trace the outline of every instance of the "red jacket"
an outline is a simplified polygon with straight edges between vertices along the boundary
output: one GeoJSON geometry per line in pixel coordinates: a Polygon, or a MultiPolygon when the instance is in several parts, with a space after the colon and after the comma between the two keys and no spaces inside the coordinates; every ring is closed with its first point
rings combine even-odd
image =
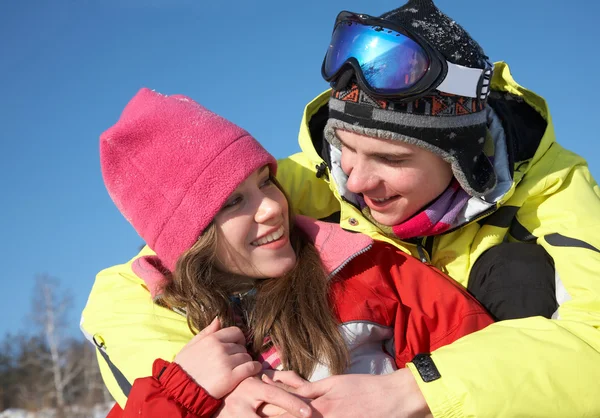
{"type": "Polygon", "coordinates": [[[106,418],[127,418],[134,417],[155,418],[177,417],[186,418],[211,417],[223,402],[212,397],[175,363],[170,363],[161,359],[156,359],[153,365],[153,373],[151,377],[136,379],[133,385],[124,411],[116,402],[106,418]]]}
{"type": "MultiPolygon", "coordinates": [[[[391,245],[381,242],[375,242],[368,236],[344,231],[336,224],[327,224],[300,217],[297,222],[312,240],[319,251],[325,268],[330,275],[332,304],[340,324],[340,330],[348,346],[351,364],[347,373],[386,374],[404,366],[418,354],[429,353],[464,336],[487,326],[494,322],[481,305],[453,280],[437,270],[420,262],[391,245]]],[[[209,417],[217,410],[221,402],[211,397],[176,365],[159,360],[155,361],[153,376],[135,380],[123,413],[116,405],[110,417],[209,417]],[[161,376],[158,371],[168,364],[161,376]]],[[[318,365],[309,380],[317,380],[329,376],[329,371],[325,365],[318,365]]]]}

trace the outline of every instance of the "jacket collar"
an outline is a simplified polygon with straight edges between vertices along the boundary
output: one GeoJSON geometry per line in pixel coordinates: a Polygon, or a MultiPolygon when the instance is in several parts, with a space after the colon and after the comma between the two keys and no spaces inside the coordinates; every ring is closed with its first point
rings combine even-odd
{"type": "Polygon", "coordinates": [[[326,272],[330,277],[334,275],[338,272],[351,260],[371,247],[373,243],[373,239],[365,234],[347,231],[341,228],[339,224],[323,222],[302,216],[296,216],[296,226],[302,230],[313,244],[319,253],[326,272]]]}

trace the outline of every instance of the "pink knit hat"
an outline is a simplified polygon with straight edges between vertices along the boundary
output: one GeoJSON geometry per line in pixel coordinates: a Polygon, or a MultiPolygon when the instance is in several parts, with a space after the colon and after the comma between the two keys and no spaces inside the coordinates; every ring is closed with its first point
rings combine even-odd
{"type": "Polygon", "coordinates": [[[272,174],[276,172],[276,160],[246,131],[229,121],[215,114],[184,95],[167,96],[142,88],[124,109],[118,122],[100,136],[100,156],[102,173],[107,190],[117,207],[138,233],[157,254],[166,268],[173,270],[178,258],[193,245],[218,212],[232,192],[255,170],[269,163],[272,174]]]}

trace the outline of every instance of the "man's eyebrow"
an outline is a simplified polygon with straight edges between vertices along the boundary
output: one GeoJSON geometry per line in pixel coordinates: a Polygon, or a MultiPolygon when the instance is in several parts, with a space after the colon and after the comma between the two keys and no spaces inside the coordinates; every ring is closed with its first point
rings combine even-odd
{"type": "Polygon", "coordinates": [[[349,149],[349,150],[354,152],[355,150],[351,147],[346,144],[345,142],[338,137],[339,138],[337,138],[341,145],[342,146],[349,149]]]}
{"type": "MultiPolygon", "coordinates": [[[[374,152],[368,151],[364,153],[369,157],[385,158],[400,159],[411,157],[413,153],[409,151],[407,152],[397,151],[399,152],[386,152],[376,151],[374,152]]],[[[356,152],[353,148],[349,146],[340,139],[338,138],[342,146],[350,150],[352,152],[356,152]]]]}
{"type": "Polygon", "coordinates": [[[409,152],[394,152],[384,153],[378,152],[375,152],[371,153],[367,153],[368,156],[375,157],[391,159],[404,159],[413,156],[413,154],[409,152]]]}

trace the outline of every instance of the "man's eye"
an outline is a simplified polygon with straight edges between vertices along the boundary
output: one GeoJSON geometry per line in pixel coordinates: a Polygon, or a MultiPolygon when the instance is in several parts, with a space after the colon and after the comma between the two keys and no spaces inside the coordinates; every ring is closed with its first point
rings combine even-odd
{"type": "Polygon", "coordinates": [[[380,160],[388,164],[393,165],[398,165],[404,162],[406,160],[400,159],[395,159],[382,156],[381,158],[380,156],[380,160]]]}

